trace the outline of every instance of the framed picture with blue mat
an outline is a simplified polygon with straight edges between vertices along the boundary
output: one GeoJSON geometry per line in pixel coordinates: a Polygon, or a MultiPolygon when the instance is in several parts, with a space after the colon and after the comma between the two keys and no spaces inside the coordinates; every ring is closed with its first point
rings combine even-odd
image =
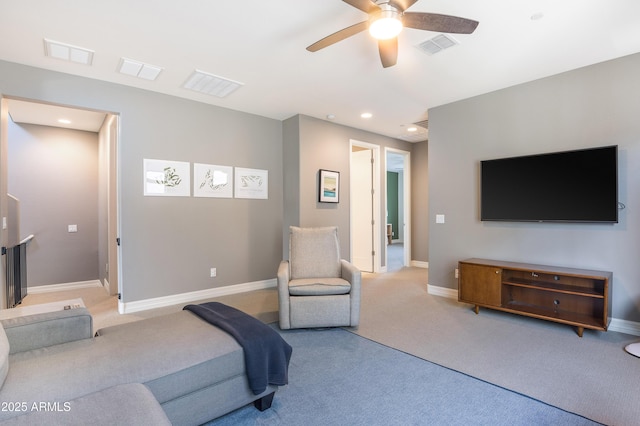
{"type": "Polygon", "coordinates": [[[319,202],[330,203],[339,203],[339,180],[340,176],[339,172],[321,169],[319,171],[319,202]]]}

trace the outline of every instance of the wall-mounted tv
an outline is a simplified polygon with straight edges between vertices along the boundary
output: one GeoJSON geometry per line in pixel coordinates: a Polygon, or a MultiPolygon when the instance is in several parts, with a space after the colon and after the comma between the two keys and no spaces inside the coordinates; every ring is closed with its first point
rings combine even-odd
{"type": "Polygon", "coordinates": [[[603,147],[481,161],[481,221],[579,222],[592,223],[618,223],[618,190],[617,146],[603,147]]]}

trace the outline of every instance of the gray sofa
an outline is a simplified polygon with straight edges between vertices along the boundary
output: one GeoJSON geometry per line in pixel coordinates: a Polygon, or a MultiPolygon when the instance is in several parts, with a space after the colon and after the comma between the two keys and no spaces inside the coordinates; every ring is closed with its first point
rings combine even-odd
{"type": "Polygon", "coordinates": [[[93,337],[91,315],[83,308],[33,315],[2,321],[0,335],[0,424],[72,424],[199,425],[252,402],[260,410],[269,409],[276,387],[270,385],[263,393],[256,395],[250,390],[245,371],[243,349],[230,335],[186,311],[102,329],[93,337]]]}

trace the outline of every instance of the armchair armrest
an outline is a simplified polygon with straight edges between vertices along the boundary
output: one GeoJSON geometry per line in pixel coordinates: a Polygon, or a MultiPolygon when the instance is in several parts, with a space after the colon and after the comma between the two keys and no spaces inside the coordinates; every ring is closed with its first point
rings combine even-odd
{"type": "Polygon", "coordinates": [[[5,330],[10,346],[10,353],[12,354],[83,339],[92,338],[92,317],[86,308],[76,308],[72,309],[23,316],[15,318],[0,320],[1,324],[5,330]]]}
{"type": "Polygon", "coordinates": [[[350,282],[352,286],[352,290],[356,286],[359,293],[360,290],[361,282],[361,271],[348,261],[344,259],[341,259],[341,270],[342,278],[350,282]]]}
{"type": "Polygon", "coordinates": [[[289,260],[282,260],[278,268],[277,277],[278,300],[279,304],[279,324],[282,329],[287,329],[291,328],[290,318],[289,291],[289,280],[290,282],[289,264],[289,260]]]}
{"type": "Polygon", "coordinates": [[[351,304],[351,320],[350,324],[353,328],[359,326],[361,291],[361,271],[351,263],[345,259],[341,259],[341,270],[342,278],[350,282],[351,286],[350,296],[351,304]]]}

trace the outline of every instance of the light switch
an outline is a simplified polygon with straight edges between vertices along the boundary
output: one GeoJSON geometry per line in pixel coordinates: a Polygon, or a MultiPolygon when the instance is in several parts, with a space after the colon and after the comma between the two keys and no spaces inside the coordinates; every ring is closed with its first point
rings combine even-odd
{"type": "Polygon", "coordinates": [[[439,224],[444,224],[445,222],[445,215],[443,214],[437,214],[436,217],[436,223],[439,224]]]}
{"type": "Polygon", "coordinates": [[[5,230],[7,229],[7,217],[2,217],[2,229],[5,230]]]}
{"type": "Polygon", "coordinates": [[[71,225],[68,225],[68,232],[71,233],[76,233],[77,231],[77,225],[75,224],[71,225]]]}

